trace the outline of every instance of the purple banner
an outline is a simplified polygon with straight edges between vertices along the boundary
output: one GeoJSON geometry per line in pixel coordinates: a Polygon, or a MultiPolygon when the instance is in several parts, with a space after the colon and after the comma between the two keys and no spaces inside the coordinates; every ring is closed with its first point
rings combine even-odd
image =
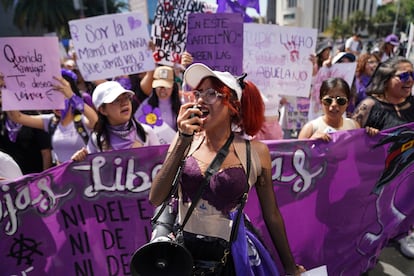
{"type": "Polygon", "coordinates": [[[242,65],[243,59],[243,33],[243,20],[241,15],[236,13],[232,14],[209,14],[193,13],[188,15],[186,50],[193,56],[194,62],[201,62],[207,65],[214,70],[223,71],[227,71],[235,75],[241,75],[243,69],[242,65]]]}
{"type": "MultiPolygon", "coordinates": [[[[285,221],[288,236],[296,261],[308,268],[327,265],[329,275],[357,275],[374,266],[381,250],[390,239],[406,232],[414,221],[414,185],[414,124],[410,124],[369,137],[362,129],[333,133],[333,141],[328,143],[314,140],[301,141],[291,140],[272,141],[268,143],[272,156],[274,186],[280,208],[285,221]]],[[[130,275],[129,261],[133,252],[148,241],[151,233],[150,219],[154,212],[147,199],[151,181],[165,158],[167,146],[158,146],[90,155],[86,161],[76,163],[68,162],[39,174],[28,175],[1,187],[0,224],[1,229],[0,258],[2,266],[2,275],[130,275]]],[[[252,190],[245,211],[263,235],[266,245],[278,259],[262,220],[256,193],[252,190]]]]}

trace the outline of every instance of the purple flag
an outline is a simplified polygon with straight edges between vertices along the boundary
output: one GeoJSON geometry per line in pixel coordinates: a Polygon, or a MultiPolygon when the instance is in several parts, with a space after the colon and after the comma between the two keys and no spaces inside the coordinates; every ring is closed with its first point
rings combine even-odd
{"type": "MultiPolygon", "coordinates": [[[[296,261],[309,269],[326,264],[329,275],[359,275],[374,266],[382,249],[390,239],[406,233],[414,223],[414,185],[414,123],[384,131],[372,138],[362,129],[332,133],[332,142],[327,143],[319,140],[290,140],[268,141],[272,162],[272,176],[275,194],[285,222],[288,239],[296,261]]],[[[67,162],[38,174],[31,174],[7,183],[0,183],[0,255],[2,275],[131,275],[129,264],[133,252],[150,240],[151,230],[150,220],[154,211],[147,198],[152,179],[163,162],[168,145],[90,154],[84,162],[67,162]]],[[[262,218],[256,193],[254,188],[249,195],[245,210],[253,224],[261,233],[265,245],[276,262],[279,272],[283,276],[283,270],[262,218]]],[[[246,232],[249,242],[254,243],[259,252],[266,253],[255,241],[255,237],[246,232]]],[[[249,258],[236,260],[246,264],[258,259],[249,258]]],[[[248,247],[240,243],[240,252],[248,247]]],[[[261,260],[270,259],[264,253],[261,260]]],[[[257,265],[252,271],[264,268],[257,265]]],[[[270,266],[263,271],[275,269],[270,266]]]]}
{"type": "Polygon", "coordinates": [[[258,12],[256,13],[260,14],[260,7],[259,0],[240,0],[238,1],[241,6],[246,7],[253,8],[258,12]]]}
{"type": "MultiPolygon", "coordinates": [[[[246,12],[246,6],[241,5],[241,3],[236,1],[234,2],[230,0],[217,0],[218,7],[217,9],[217,13],[239,13],[243,15],[244,21],[245,22],[252,22],[253,20],[246,12]]],[[[245,1],[248,2],[250,1],[245,1]]]]}

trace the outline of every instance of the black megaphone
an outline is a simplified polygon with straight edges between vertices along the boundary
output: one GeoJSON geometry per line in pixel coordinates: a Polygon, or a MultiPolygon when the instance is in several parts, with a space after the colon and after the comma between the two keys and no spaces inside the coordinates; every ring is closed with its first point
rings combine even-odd
{"type": "Polygon", "coordinates": [[[164,205],[164,204],[156,208],[155,213],[159,216],[157,220],[153,222],[153,228],[151,241],[138,249],[133,255],[130,266],[132,275],[135,276],[163,276],[167,275],[174,276],[182,276],[191,275],[193,267],[193,259],[189,251],[184,247],[175,241],[175,238],[173,233],[174,225],[177,213],[172,207],[171,205],[164,205]]]}

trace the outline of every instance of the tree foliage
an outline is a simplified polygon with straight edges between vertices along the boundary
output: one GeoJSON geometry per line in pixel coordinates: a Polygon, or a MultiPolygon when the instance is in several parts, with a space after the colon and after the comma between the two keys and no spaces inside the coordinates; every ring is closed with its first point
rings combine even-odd
{"type": "Polygon", "coordinates": [[[394,23],[396,23],[396,35],[400,32],[407,32],[408,30],[409,23],[414,21],[414,0],[397,0],[386,5],[379,6],[375,17],[369,18],[361,11],[356,11],[349,16],[348,21],[344,22],[339,19],[333,19],[327,29],[327,30],[331,35],[333,39],[350,36],[354,32],[360,32],[366,29],[369,36],[384,37],[393,32],[394,23]],[[395,21],[398,8],[398,1],[400,1],[400,6],[397,21],[395,21]]]}
{"type": "MultiPolygon", "coordinates": [[[[21,30],[30,30],[41,29],[47,32],[55,32],[62,37],[69,37],[68,25],[68,21],[79,18],[82,13],[82,11],[76,11],[73,5],[73,0],[0,0],[5,10],[14,10],[14,14],[13,23],[21,30]]],[[[83,14],[86,17],[101,15],[106,11],[109,13],[117,13],[127,8],[127,3],[114,0],[83,0],[83,14]],[[104,6],[106,3],[106,9],[104,6]]]]}

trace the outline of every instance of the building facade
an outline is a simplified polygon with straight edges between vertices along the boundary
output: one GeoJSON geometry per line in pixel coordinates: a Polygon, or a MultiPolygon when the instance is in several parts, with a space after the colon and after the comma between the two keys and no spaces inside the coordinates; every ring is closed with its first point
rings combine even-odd
{"type": "Polygon", "coordinates": [[[357,0],[268,0],[268,2],[275,2],[275,19],[277,24],[285,26],[291,26],[317,28],[319,32],[323,32],[334,18],[339,18],[345,22],[351,14],[356,11],[363,11],[367,17],[371,17],[375,16],[377,9],[377,0],[367,0],[363,1],[357,0]]]}

